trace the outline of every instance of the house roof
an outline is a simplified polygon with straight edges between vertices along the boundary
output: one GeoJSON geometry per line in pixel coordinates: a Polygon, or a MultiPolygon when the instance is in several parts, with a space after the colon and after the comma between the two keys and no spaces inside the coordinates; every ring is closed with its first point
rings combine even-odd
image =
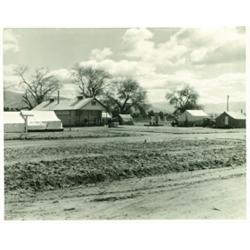
{"type": "Polygon", "coordinates": [[[82,99],[74,98],[75,99],[70,99],[62,100],[58,103],[56,99],[53,101],[48,100],[43,102],[32,109],[35,110],[44,111],[55,110],[77,110],[82,109],[89,103],[93,100],[95,100],[99,103],[104,107],[104,105],[95,98],[86,98],[82,99]]]}
{"type": "Polygon", "coordinates": [[[243,114],[239,112],[226,111],[223,113],[227,113],[226,114],[234,119],[239,120],[245,120],[246,118],[247,117],[243,114]]]}
{"type": "Polygon", "coordinates": [[[187,112],[193,116],[198,117],[208,117],[208,113],[207,115],[203,110],[186,110],[186,112],[187,112]]]}
{"type": "Polygon", "coordinates": [[[20,113],[21,112],[4,112],[4,124],[17,124],[19,123],[24,124],[25,121],[24,120],[20,113]]]}
{"type": "Polygon", "coordinates": [[[56,115],[54,111],[43,111],[31,110],[27,111],[25,110],[20,112],[24,115],[30,115],[29,119],[27,119],[31,121],[33,120],[46,122],[49,121],[60,121],[58,117],[56,115]]]}
{"type": "Polygon", "coordinates": [[[129,114],[119,114],[119,116],[122,120],[126,121],[130,121],[133,120],[132,116],[129,114]]]}

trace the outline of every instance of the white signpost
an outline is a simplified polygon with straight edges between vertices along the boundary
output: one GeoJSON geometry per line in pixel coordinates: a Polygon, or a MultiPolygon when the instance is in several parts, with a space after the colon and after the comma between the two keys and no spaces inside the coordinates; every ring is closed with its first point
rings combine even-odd
{"type": "Polygon", "coordinates": [[[27,138],[28,132],[28,117],[30,117],[34,115],[32,114],[23,113],[21,110],[21,115],[22,115],[25,121],[25,138],[27,138]]]}

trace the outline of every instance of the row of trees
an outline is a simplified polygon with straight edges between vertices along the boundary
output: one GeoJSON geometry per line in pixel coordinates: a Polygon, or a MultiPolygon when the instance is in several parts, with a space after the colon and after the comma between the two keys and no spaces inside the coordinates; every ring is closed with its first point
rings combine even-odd
{"type": "MultiPolygon", "coordinates": [[[[148,106],[146,103],[146,92],[139,84],[136,80],[130,77],[114,77],[103,69],[97,69],[90,66],[86,67],[75,66],[73,69],[72,78],[74,83],[78,85],[80,94],[86,98],[97,97],[105,104],[110,112],[115,113],[122,113],[124,114],[134,112],[138,112],[145,115],[148,106]]],[[[41,68],[36,70],[32,76],[27,77],[28,68],[25,66],[21,66],[16,69],[16,73],[20,78],[20,84],[25,85],[25,92],[23,96],[23,100],[27,107],[30,109],[44,101],[57,90],[60,88],[60,81],[54,76],[49,74],[49,70],[45,68],[41,68]]]]}
{"type": "MultiPolygon", "coordinates": [[[[151,106],[147,104],[147,93],[136,80],[130,77],[114,77],[103,69],[94,68],[90,66],[84,67],[77,66],[73,68],[72,78],[74,83],[78,85],[80,94],[86,98],[97,97],[105,104],[109,112],[111,112],[115,115],[120,113],[124,114],[133,113],[141,114],[143,116],[147,116],[147,112],[151,106]]],[[[20,84],[25,85],[25,92],[23,96],[23,100],[29,110],[30,109],[44,101],[56,91],[60,89],[60,82],[55,76],[50,74],[48,68],[42,68],[38,69],[31,75],[27,77],[28,69],[26,66],[20,66],[16,69],[16,73],[20,78],[20,84]]],[[[199,95],[195,90],[188,86],[180,90],[175,90],[167,93],[166,98],[170,104],[174,106],[175,108],[174,114],[176,115],[183,112],[187,109],[194,109],[201,108],[197,103],[199,95]]]]}
{"type": "Polygon", "coordinates": [[[4,111],[20,111],[20,109],[19,108],[15,108],[9,107],[4,106],[4,111]]]}

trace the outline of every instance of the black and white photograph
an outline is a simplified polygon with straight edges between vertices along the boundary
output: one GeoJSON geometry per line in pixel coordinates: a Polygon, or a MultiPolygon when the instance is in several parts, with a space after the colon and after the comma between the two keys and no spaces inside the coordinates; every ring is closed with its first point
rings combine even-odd
{"type": "Polygon", "coordinates": [[[3,32],[4,160],[4,220],[93,220],[206,219],[246,219],[246,26],[213,27],[174,27],[80,28],[4,28],[3,32]]]}
{"type": "Polygon", "coordinates": [[[0,5],[0,221],[0,250],[38,250],[63,249],[118,250],[181,250],[249,250],[250,212],[250,177],[249,173],[250,141],[249,103],[250,97],[250,37],[249,4],[246,0],[228,1],[168,0],[140,1],[95,0],[87,1],[77,0],[43,1],[21,0],[1,0],[0,5]]]}

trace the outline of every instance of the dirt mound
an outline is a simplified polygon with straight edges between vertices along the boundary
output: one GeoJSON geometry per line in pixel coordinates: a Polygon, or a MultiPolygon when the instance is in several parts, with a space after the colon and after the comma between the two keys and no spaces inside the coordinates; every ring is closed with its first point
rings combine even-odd
{"type": "MultiPolygon", "coordinates": [[[[170,142],[166,143],[149,143],[143,146],[141,143],[112,145],[96,146],[95,153],[100,153],[101,149],[104,150],[103,155],[96,155],[88,156],[88,154],[84,154],[69,158],[54,159],[34,161],[9,163],[5,164],[5,191],[20,189],[25,190],[41,191],[67,187],[77,186],[83,184],[96,183],[104,181],[120,180],[125,178],[150,176],[175,172],[188,171],[192,171],[200,169],[206,169],[226,167],[233,167],[237,165],[241,165],[245,163],[245,146],[244,142],[232,143],[231,145],[228,141],[216,142],[204,140],[203,142],[197,142],[193,141],[174,143],[170,142]]],[[[90,152],[85,148],[84,152],[90,152]]],[[[72,154],[74,149],[70,149],[72,154]]]]}

